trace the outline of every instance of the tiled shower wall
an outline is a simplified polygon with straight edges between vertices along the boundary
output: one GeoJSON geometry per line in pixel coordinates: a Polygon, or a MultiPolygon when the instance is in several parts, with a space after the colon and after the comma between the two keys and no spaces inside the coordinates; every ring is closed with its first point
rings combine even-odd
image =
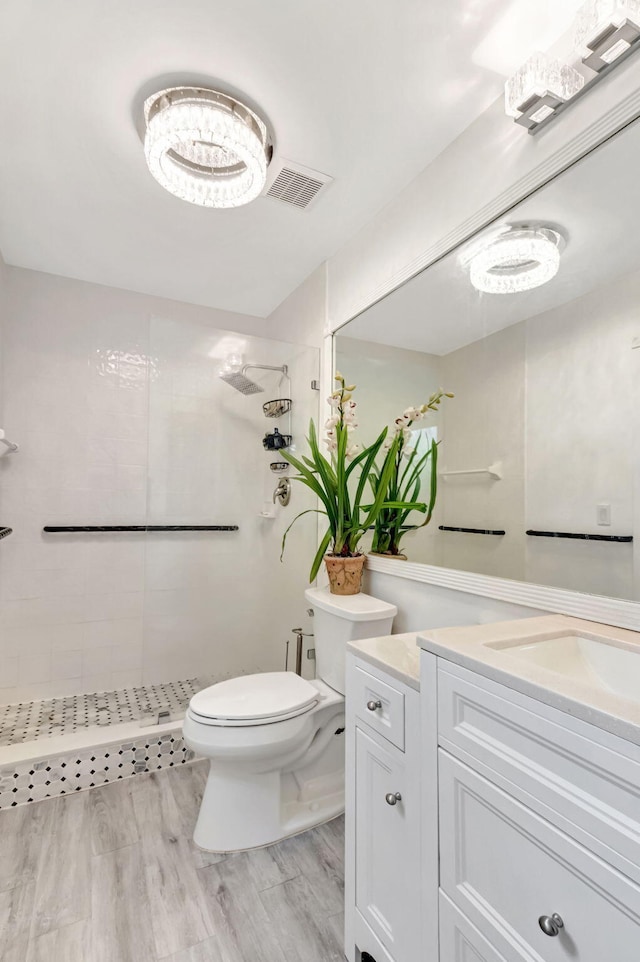
{"type": "MultiPolygon", "coordinates": [[[[206,674],[219,677],[243,671],[281,667],[286,633],[303,618],[305,574],[316,531],[311,523],[295,532],[285,566],[279,563],[279,545],[285,524],[307,505],[302,492],[272,521],[258,516],[275,483],[260,442],[263,433],[274,426],[261,415],[262,396],[245,399],[215,377],[222,356],[231,345],[263,363],[291,363],[295,378],[297,433],[317,407],[317,394],[310,391],[309,379],[317,376],[317,351],[217,330],[218,312],[185,308],[99,287],[22,270],[10,270],[8,307],[3,327],[4,428],[21,445],[18,455],[0,458],[1,521],[15,529],[0,551],[0,703],[117,688],[206,674]],[[43,524],[141,524],[162,522],[239,524],[239,533],[148,535],[143,534],[43,535],[43,524]]],[[[255,319],[238,317],[239,326],[250,329],[255,319]]]]}

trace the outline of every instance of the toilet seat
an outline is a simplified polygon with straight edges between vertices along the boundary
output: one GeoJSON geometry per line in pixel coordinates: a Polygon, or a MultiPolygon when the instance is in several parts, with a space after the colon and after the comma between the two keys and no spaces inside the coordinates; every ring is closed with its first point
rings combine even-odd
{"type": "Polygon", "coordinates": [[[206,725],[236,727],[268,725],[304,714],[317,705],[321,698],[319,689],[293,672],[270,672],[236,677],[213,685],[197,693],[192,697],[188,711],[193,720],[206,725]]]}

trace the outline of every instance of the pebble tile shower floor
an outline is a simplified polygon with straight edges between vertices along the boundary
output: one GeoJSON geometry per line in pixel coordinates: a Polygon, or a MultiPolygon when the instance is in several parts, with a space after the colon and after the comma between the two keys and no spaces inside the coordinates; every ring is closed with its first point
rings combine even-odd
{"type": "Polygon", "coordinates": [[[73,695],[38,701],[0,706],[0,747],[12,745],[56,735],[62,735],[95,726],[101,727],[150,718],[155,722],[160,711],[169,711],[171,716],[183,714],[192,695],[205,686],[206,682],[195,678],[171,683],[136,687],[115,691],[73,695]]]}

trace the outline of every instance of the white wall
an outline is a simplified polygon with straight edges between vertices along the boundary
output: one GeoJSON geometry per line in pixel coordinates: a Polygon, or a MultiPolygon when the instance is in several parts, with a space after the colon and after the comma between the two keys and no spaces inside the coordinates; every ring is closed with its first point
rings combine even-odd
{"type": "Polygon", "coordinates": [[[266,324],[266,332],[268,336],[305,345],[319,347],[326,324],[327,272],[327,264],[322,264],[268,317],[266,324]]]}
{"type": "Polygon", "coordinates": [[[486,475],[464,476],[442,480],[439,490],[440,506],[443,525],[507,531],[504,537],[440,531],[442,564],[447,567],[521,580],[525,577],[525,544],[524,483],[525,461],[525,326],[520,323],[442,357],[443,382],[456,397],[443,407],[443,454],[441,465],[443,470],[458,471],[487,467],[495,462],[502,462],[503,479],[498,482],[486,475]]]}
{"type": "Polygon", "coordinates": [[[317,395],[308,385],[317,374],[317,352],[222,330],[222,324],[253,332],[255,320],[18,269],[9,269],[9,304],[4,327],[3,383],[6,431],[22,445],[18,456],[0,459],[3,522],[15,528],[0,550],[0,702],[188,677],[208,672],[216,676],[282,666],[286,633],[304,617],[303,591],[315,540],[315,526],[300,523],[283,566],[278,559],[283,528],[308,502],[301,489],[272,522],[257,517],[275,484],[260,440],[271,423],[261,413],[262,397],[244,398],[216,377],[221,355],[240,339],[250,360],[292,364],[297,395],[296,430],[317,409],[317,395]],[[161,536],[138,534],[42,535],[43,524],[142,524],[152,522],[239,524],[239,533],[161,536]]]}
{"type": "Polygon", "coordinates": [[[484,597],[377,572],[367,571],[365,578],[365,590],[375,597],[397,605],[398,611],[393,628],[394,633],[425,630],[435,628],[488,623],[530,617],[547,613],[540,610],[484,597]]]}
{"type": "MultiPolygon", "coordinates": [[[[640,334],[637,306],[640,295],[640,271],[620,277],[587,295],[526,322],[527,403],[526,408],[526,524],[532,529],[639,536],[638,507],[634,502],[633,481],[640,438],[640,358],[631,345],[640,334]],[[611,505],[611,526],[597,525],[597,504],[611,505]]],[[[634,572],[633,544],[586,542],[532,538],[527,538],[526,578],[532,582],[632,599],[640,599],[640,572],[634,572]]]]}

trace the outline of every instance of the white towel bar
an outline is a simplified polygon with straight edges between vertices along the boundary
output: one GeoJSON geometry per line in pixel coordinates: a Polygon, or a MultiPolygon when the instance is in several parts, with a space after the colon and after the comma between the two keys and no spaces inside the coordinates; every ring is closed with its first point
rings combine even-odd
{"type": "Polygon", "coordinates": [[[495,480],[501,480],[503,476],[502,469],[502,462],[495,462],[486,468],[481,468],[464,470],[446,471],[441,471],[441,477],[446,479],[448,477],[478,475],[484,474],[495,480]]]}

